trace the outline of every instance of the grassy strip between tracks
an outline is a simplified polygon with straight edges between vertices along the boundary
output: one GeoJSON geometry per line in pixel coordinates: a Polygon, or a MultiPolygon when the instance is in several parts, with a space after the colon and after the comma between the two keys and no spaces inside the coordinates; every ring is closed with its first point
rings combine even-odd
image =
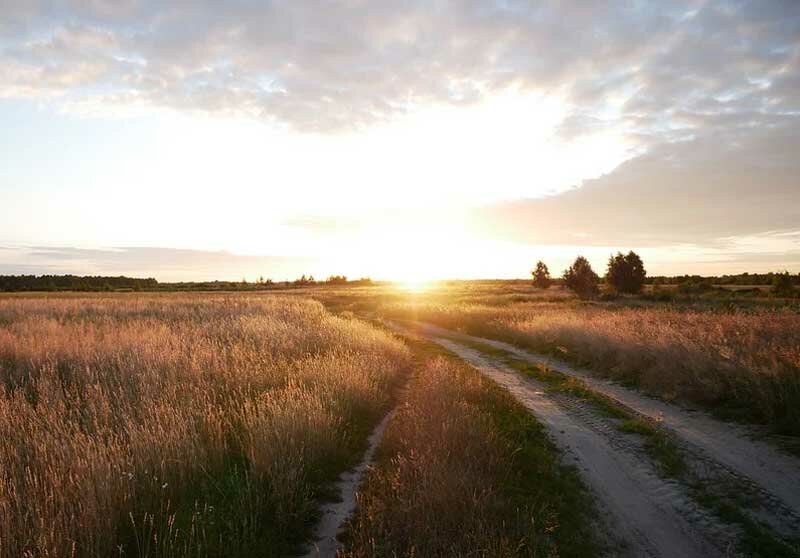
{"type": "Polygon", "coordinates": [[[471,367],[428,342],[408,336],[417,362],[416,373],[410,382],[395,417],[389,425],[374,464],[364,484],[357,511],[345,535],[345,557],[390,556],[591,556],[601,554],[603,543],[594,526],[594,505],[574,468],[562,465],[558,451],[548,438],[542,425],[504,390],[482,376],[471,367]]]}
{"type": "Polygon", "coordinates": [[[510,353],[483,343],[458,338],[453,340],[467,345],[525,375],[545,384],[550,391],[567,394],[591,403],[596,411],[612,419],[620,431],[643,437],[645,451],[657,465],[663,475],[685,482],[694,500],[726,523],[735,525],[740,529],[739,550],[743,555],[757,557],[800,557],[800,540],[784,541],[764,525],[753,519],[746,510],[754,505],[738,487],[719,486],[697,478],[674,437],[655,421],[642,417],[608,397],[593,390],[584,382],[542,365],[536,365],[517,358],[510,353]]]}

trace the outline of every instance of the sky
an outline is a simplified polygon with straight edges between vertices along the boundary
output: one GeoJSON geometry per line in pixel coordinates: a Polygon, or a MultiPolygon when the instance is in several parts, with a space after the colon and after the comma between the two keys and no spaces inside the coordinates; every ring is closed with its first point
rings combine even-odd
{"type": "Polygon", "coordinates": [[[422,1],[214,1],[74,0],[70,1],[0,0],[0,273],[59,273],[152,276],[164,281],[341,275],[401,280],[526,277],[539,258],[557,275],[580,253],[602,271],[611,252],[639,251],[650,274],[713,274],[800,269],[800,1],[782,1],[422,1]]]}

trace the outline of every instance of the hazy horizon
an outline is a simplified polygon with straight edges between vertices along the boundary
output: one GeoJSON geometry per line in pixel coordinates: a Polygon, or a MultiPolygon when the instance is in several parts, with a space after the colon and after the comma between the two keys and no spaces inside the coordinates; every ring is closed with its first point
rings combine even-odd
{"type": "Polygon", "coordinates": [[[454,278],[524,278],[539,258],[557,275],[580,253],[601,271],[611,252],[634,250],[641,254],[649,275],[800,271],[800,2],[699,1],[598,4],[582,2],[335,3],[294,2],[166,5],[142,1],[29,2],[3,1],[0,34],[0,145],[6,162],[0,169],[0,273],[154,276],[161,281],[292,279],[304,274],[407,280],[454,278]]]}

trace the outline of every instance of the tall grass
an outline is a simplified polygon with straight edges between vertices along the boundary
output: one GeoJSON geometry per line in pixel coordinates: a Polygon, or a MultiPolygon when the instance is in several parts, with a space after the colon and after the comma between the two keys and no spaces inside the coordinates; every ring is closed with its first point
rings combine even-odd
{"type": "Polygon", "coordinates": [[[440,357],[428,361],[411,382],[397,414],[389,424],[376,461],[359,496],[359,506],[346,537],[344,558],[486,556],[499,557],[598,556],[598,542],[591,528],[592,505],[573,470],[559,465],[559,458],[539,423],[501,388],[484,379],[468,366],[440,357]]]}
{"type": "Polygon", "coordinates": [[[632,383],[655,395],[697,403],[740,418],[770,424],[777,432],[800,435],[800,313],[786,309],[768,309],[741,311],[727,309],[703,310],[656,307],[627,307],[611,305],[583,305],[572,302],[552,303],[527,303],[499,306],[483,303],[443,303],[432,297],[422,301],[393,302],[385,305],[384,311],[394,316],[435,322],[446,327],[501,339],[537,350],[552,353],[624,382],[632,383]]]}
{"type": "Polygon", "coordinates": [[[389,388],[408,361],[408,349],[391,337],[364,324],[331,316],[317,302],[279,297],[184,295],[130,295],[51,298],[0,298],[0,557],[41,556],[135,556],[139,557],[238,556],[286,554],[306,531],[327,482],[352,461],[371,425],[386,406],[389,388]]]}

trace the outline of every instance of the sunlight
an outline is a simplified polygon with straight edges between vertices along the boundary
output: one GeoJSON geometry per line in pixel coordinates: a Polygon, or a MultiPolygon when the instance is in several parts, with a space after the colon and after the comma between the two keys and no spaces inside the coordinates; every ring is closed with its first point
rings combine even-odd
{"type": "MultiPolygon", "coordinates": [[[[102,228],[119,244],[148,244],[264,255],[264,235],[275,241],[269,249],[321,258],[330,230],[283,226],[287,221],[320,216],[330,220],[368,223],[379,212],[410,212],[411,222],[395,224],[406,229],[417,225],[418,214],[428,212],[435,223],[459,210],[511,199],[534,198],[559,192],[613,169],[628,156],[628,144],[616,128],[568,140],[556,133],[568,107],[562,98],[510,87],[490,93],[479,101],[453,106],[436,103],[410,106],[407,113],[365,129],[345,131],[332,135],[298,132],[240,117],[201,115],[162,111],[151,117],[161,130],[152,152],[153,164],[134,165],[121,180],[133,191],[147,184],[162,202],[155,208],[148,208],[145,201],[130,200],[138,212],[158,211],[161,218],[144,233],[128,225],[115,214],[103,211],[104,198],[93,200],[90,223],[102,228]],[[183,213],[174,211],[191,192],[195,216],[202,222],[219,221],[221,226],[212,230],[187,224],[183,213]],[[219,184],[227,184],[227,196],[219,196],[219,184]],[[244,197],[253,201],[245,206],[236,201],[244,197]],[[162,192],[162,183],[177,185],[162,192]]],[[[70,179],[87,183],[100,182],[102,176],[75,176],[70,179]]]]}
{"type": "Polygon", "coordinates": [[[425,278],[416,278],[402,281],[396,284],[398,288],[406,292],[415,293],[428,292],[433,286],[433,281],[425,278]]]}

